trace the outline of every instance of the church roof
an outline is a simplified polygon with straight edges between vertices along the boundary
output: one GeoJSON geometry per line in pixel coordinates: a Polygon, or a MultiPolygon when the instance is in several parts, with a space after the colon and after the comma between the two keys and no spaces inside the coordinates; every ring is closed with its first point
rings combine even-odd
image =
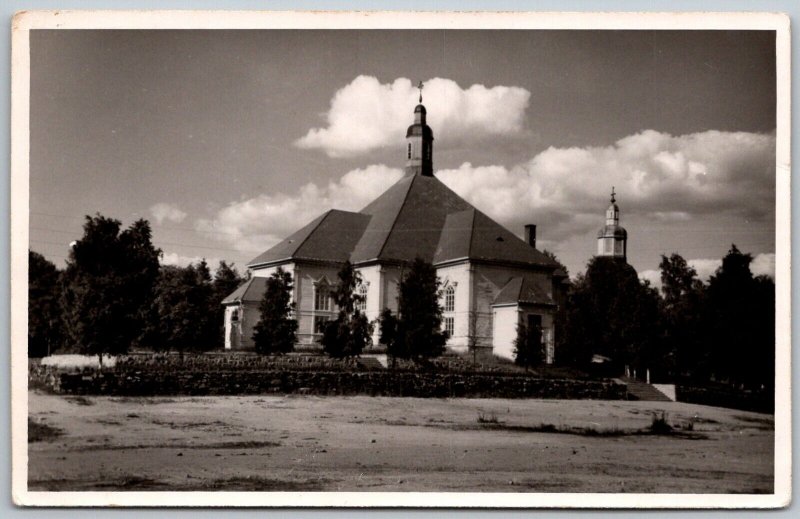
{"type": "Polygon", "coordinates": [[[434,264],[467,259],[550,267],[556,267],[556,263],[471,205],[433,176],[407,174],[359,213],[333,210],[322,215],[249,263],[248,267],[279,263],[297,259],[343,262],[349,259],[354,264],[373,261],[388,262],[411,262],[417,257],[434,264]]]}
{"type": "Polygon", "coordinates": [[[451,213],[447,217],[434,258],[432,263],[438,263],[465,258],[473,260],[496,261],[507,263],[522,263],[530,265],[556,266],[555,262],[537,250],[474,207],[458,213],[451,213]]]}
{"type": "Polygon", "coordinates": [[[495,298],[492,305],[525,304],[554,305],[556,304],[549,294],[548,287],[544,284],[546,280],[537,279],[533,280],[519,276],[511,278],[501,290],[495,298]]]}
{"type": "Polygon", "coordinates": [[[419,257],[429,262],[433,261],[443,228],[448,214],[469,209],[470,205],[433,176],[408,174],[360,212],[371,216],[370,222],[351,256],[351,262],[356,263],[374,260],[407,262],[419,257]]]}
{"type": "Polygon", "coordinates": [[[261,277],[252,277],[237,288],[222,301],[222,305],[243,302],[258,302],[262,299],[266,289],[266,284],[267,278],[261,277]]]}
{"type": "Polygon", "coordinates": [[[251,267],[290,260],[315,260],[339,262],[343,263],[348,259],[354,247],[362,235],[367,224],[370,219],[368,215],[334,209],[326,212],[279,243],[249,262],[247,266],[251,267]]]}

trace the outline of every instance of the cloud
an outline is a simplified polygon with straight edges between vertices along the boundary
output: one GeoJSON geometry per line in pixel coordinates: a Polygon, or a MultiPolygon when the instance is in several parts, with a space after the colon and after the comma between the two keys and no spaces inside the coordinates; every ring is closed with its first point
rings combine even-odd
{"type": "MultiPolygon", "coordinates": [[[[756,255],[750,265],[750,270],[754,276],[765,275],[774,278],[775,272],[775,253],[762,253],[756,255]]],[[[708,282],[710,278],[722,264],[722,258],[718,259],[693,259],[687,260],[687,264],[696,270],[698,278],[704,282],[708,282]]],[[[661,289],[660,270],[645,270],[638,274],[639,278],[643,280],[649,280],[652,286],[661,289]]]]}
{"type": "Polygon", "coordinates": [[[186,218],[187,214],[174,205],[166,203],[158,203],[150,207],[150,211],[158,224],[162,224],[163,222],[180,223],[186,218]]]}
{"type": "Polygon", "coordinates": [[[206,258],[199,256],[187,256],[172,252],[162,254],[161,261],[161,265],[167,265],[185,267],[191,264],[196,264],[202,260],[205,259],[213,275],[214,272],[220,261],[218,258],[206,258]]]}
{"type": "Polygon", "coordinates": [[[402,177],[403,171],[380,164],[350,171],[336,181],[329,182],[327,186],[319,186],[313,183],[304,184],[295,194],[263,194],[253,198],[232,203],[218,212],[214,219],[202,219],[197,222],[197,229],[204,232],[212,232],[241,252],[259,253],[270,247],[330,208],[355,211],[360,210],[402,177]]]}
{"type": "Polygon", "coordinates": [[[437,177],[459,194],[504,225],[519,225],[532,221],[547,225],[549,238],[559,240],[594,229],[598,224],[598,211],[606,206],[611,187],[615,186],[625,216],[661,222],[686,222],[705,215],[725,213],[738,215],[753,220],[774,219],[775,136],[770,134],[710,131],[679,136],[647,130],[619,140],[611,146],[597,147],[548,148],[524,163],[509,167],[500,165],[478,166],[466,163],[455,169],[438,171],[437,177]]]}
{"type": "MultiPolygon", "coordinates": [[[[320,149],[331,157],[346,157],[358,155],[372,150],[397,144],[410,124],[413,108],[418,102],[418,90],[408,78],[398,78],[392,83],[381,84],[376,77],[361,75],[335,93],[326,116],[327,127],[310,129],[306,135],[295,142],[298,147],[306,149],[320,149]]],[[[442,138],[436,141],[443,143],[494,136],[518,134],[523,131],[525,115],[531,93],[524,88],[511,86],[495,86],[490,88],[477,84],[464,89],[451,79],[433,78],[426,82],[423,90],[425,103],[432,108],[427,121],[442,138]]]]}

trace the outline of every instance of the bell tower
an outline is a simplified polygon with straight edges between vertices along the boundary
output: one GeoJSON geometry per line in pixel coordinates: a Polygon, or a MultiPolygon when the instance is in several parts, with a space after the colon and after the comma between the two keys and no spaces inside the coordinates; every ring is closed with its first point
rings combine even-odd
{"type": "Polygon", "coordinates": [[[426,109],[422,102],[422,90],[424,86],[421,80],[418,86],[419,90],[419,104],[415,107],[414,114],[414,124],[408,127],[406,138],[406,172],[426,176],[433,176],[432,158],[433,140],[433,131],[426,123],[426,109]]]}
{"type": "Polygon", "coordinates": [[[619,208],[616,204],[615,192],[613,186],[612,188],[610,203],[606,211],[606,215],[605,226],[598,233],[597,256],[601,256],[617,258],[627,261],[627,231],[619,225],[619,208]]]}

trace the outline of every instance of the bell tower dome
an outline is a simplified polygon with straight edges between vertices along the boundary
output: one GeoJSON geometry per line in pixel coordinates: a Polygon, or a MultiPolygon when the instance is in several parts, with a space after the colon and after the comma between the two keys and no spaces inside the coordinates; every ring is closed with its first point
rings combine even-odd
{"type": "Polygon", "coordinates": [[[426,116],[427,112],[425,107],[422,103],[422,92],[423,84],[420,80],[418,87],[420,91],[419,98],[419,104],[415,107],[414,114],[414,124],[408,127],[406,138],[406,172],[426,176],[433,176],[432,157],[433,139],[433,131],[426,123],[426,116]]]}
{"type": "Polygon", "coordinates": [[[612,188],[610,204],[606,211],[606,218],[605,225],[598,233],[598,237],[597,256],[602,256],[622,259],[623,261],[627,261],[627,231],[619,225],[619,208],[616,204],[614,188],[612,188]]]}

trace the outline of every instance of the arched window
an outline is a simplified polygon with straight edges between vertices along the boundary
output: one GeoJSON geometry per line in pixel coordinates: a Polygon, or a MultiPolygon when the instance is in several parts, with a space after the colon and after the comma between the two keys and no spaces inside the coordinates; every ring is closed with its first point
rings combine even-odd
{"type": "Polygon", "coordinates": [[[455,305],[455,289],[453,286],[449,286],[445,289],[444,296],[444,312],[453,312],[455,305]]]}
{"type": "Polygon", "coordinates": [[[315,310],[324,311],[330,311],[331,307],[331,303],[330,292],[326,285],[317,285],[315,293],[315,302],[314,306],[315,310]]]}
{"type": "Polygon", "coordinates": [[[238,309],[234,309],[231,314],[231,321],[238,321],[239,319],[239,313],[238,309]]]}
{"type": "Polygon", "coordinates": [[[412,144],[410,143],[408,143],[408,147],[407,156],[408,159],[411,159],[412,151],[412,144]]]}

